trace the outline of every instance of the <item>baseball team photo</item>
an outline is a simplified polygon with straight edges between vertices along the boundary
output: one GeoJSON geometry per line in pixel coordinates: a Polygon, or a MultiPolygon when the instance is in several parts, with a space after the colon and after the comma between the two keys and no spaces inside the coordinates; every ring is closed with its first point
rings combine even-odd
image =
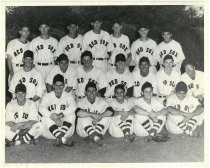
{"type": "Polygon", "coordinates": [[[105,6],[5,6],[5,90],[5,163],[125,163],[204,162],[204,140],[205,136],[204,127],[204,88],[205,84],[204,71],[204,6],[184,5],[129,5],[125,6],[115,5],[105,6]]]}

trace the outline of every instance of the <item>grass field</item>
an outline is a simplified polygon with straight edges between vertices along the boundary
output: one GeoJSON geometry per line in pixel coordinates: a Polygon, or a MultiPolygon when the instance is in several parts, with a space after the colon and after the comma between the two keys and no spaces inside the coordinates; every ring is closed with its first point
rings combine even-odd
{"type": "MultiPolygon", "coordinates": [[[[90,146],[89,140],[80,138],[76,134],[72,137],[75,142],[75,147],[72,148],[63,146],[61,147],[53,147],[54,140],[47,140],[43,138],[39,138],[39,143],[36,145],[28,145],[12,146],[5,149],[5,162],[8,163],[135,163],[158,162],[200,162],[204,161],[204,136],[196,137],[191,137],[184,135],[174,135],[168,134],[171,138],[170,140],[164,143],[150,142],[145,141],[143,137],[137,137],[134,142],[128,144],[124,143],[122,138],[118,139],[116,138],[112,138],[109,134],[105,134],[104,141],[107,145],[103,147],[99,147],[94,144],[90,146]]],[[[203,135],[203,127],[201,127],[196,131],[200,131],[203,135]]]]}

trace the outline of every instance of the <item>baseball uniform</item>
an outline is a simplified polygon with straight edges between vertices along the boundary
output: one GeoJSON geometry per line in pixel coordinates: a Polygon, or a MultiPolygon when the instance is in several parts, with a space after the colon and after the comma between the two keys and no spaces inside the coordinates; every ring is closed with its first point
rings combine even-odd
{"type": "Polygon", "coordinates": [[[156,64],[156,60],[154,58],[154,52],[157,46],[157,43],[153,40],[149,38],[145,41],[140,40],[142,39],[138,39],[132,43],[131,48],[132,60],[135,62],[136,68],[138,67],[140,58],[143,57],[148,57],[149,60],[151,65],[150,70],[150,72],[156,73],[157,71],[155,66],[156,64]]]}
{"type": "MultiPolygon", "coordinates": [[[[131,115],[128,116],[126,120],[123,121],[119,118],[122,116],[118,115],[116,116],[111,117],[110,126],[109,124],[109,129],[108,129],[111,136],[116,137],[124,137],[124,134],[122,130],[126,129],[126,128],[130,129],[130,134],[134,133],[133,132],[133,121],[134,117],[131,115]]],[[[110,102],[110,106],[112,107],[114,111],[128,111],[132,109],[134,105],[134,99],[124,99],[124,102],[122,104],[120,103],[115,99],[112,99],[114,100],[110,102]]]]}
{"type": "Polygon", "coordinates": [[[42,101],[39,108],[39,112],[43,115],[42,116],[41,120],[46,127],[47,128],[45,132],[44,131],[43,136],[49,139],[55,139],[55,137],[59,136],[61,132],[64,133],[65,133],[64,138],[67,138],[73,135],[75,127],[75,116],[76,104],[74,99],[73,96],[72,96],[65,92],[63,92],[60,98],[58,98],[56,97],[54,92],[49,92],[51,93],[47,93],[43,96],[42,101]],[[63,113],[63,118],[61,118],[62,122],[62,125],[60,126],[55,125],[55,121],[53,121],[50,117],[50,116],[52,113],[59,114],[59,113],[63,113]]]}
{"type": "MultiPolygon", "coordinates": [[[[197,126],[198,125],[202,125],[203,121],[203,112],[201,115],[195,116],[187,122],[185,123],[182,122],[184,118],[184,116],[180,115],[175,115],[169,114],[166,123],[166,127],[169,132],[176,134],[180,134],[184,132],[187,126],[193,127],[192,128],[192,132],[197,126]]],[[[182,111],[183,112],[188,113],[192,113],[200,103],[199,103],[197,99],[192,96],[187,94],[186,96],[183,100],[179,100],[179,98],[175,95],[177,94],[172,94],[167,98],[167,102],[166,107],[170,106],[182,111]]]]}
{"type": "Polygon", "coordinates": [[[45,81],[47,76],[52,68],[54,64],[54,61],[56,57],[56,52],[58,44],[58,42],[55,38],[51,37],[47,38],[49,39],[44,39],[40,37],[42,36],[39,36],[35,38],[31,41],[29,48],[29,50],[33,51],[34,55],[34,59],[35,67],[42,73],[44,81],[45,81]]]}
{"type": "MultiPolygon", "coordinates": [[[[166,116],[160,115],[157,116],[158,122],[154,122],[147,116],[136,114],[134,118],[134,133],[138,136],[148,136],[151,130],[154,129],[159,133],[162,129],[164,125],[166,120],[166,116]]],[[[144,98],[140,98],[136,99],[135,104],[137,106],[141,108],[150,113],[151,112],[157,112],[163,109],[164,107],[162,103],[156,97],[152,97],[151,102],[149,105],[147,102],[145,102],[144,98]]]]}
{"type": "Polygon", "coordinates": [[[75,68],[79,66],[77,65],[80,65],[81,58],[81,54],[83,50],[82,49],[82,44],[83,36],[79,34],[78,35],[76,38],[72,38],[68,35],[65,36],[61,38],[58,44],[58,48],[56,54],[58,56],[63,53],[67,55],[70,63],[70,67],[71,66],[75,68]]]}
{"type": "MultiPolygon", "coordinates": [[[[86,117],[82,118],[79,117],[77,123],[76,130],[78,135],[82,137],[86,137],[93,133],[94,132],[98,132],[96,133],[104,135],[108,128],[110,121],[110,117],[105,117],[103,118],[94,125],[92,122],[94,120],[90,117],[86,117]]],[[[106,111],[106,110],[109,106],[109,105],[104,99],[100,97],[96,97],[95,101],[94,103],[90,103],[87,99],[87,97],[83,97],[85,98],[80,99],[77,104],[78,108],[85,110],[85,111],[97,114],[101,114],[106,111]]]]}
{"type": "Polygon", "coordinates": [[[88,50],[92,53],[93,57],[93,65],[97,67],[103,69],[101,70],[106,71],[108,67],[108,61],[107,61],[109,56],[108,56],[107,52],[111,51],[112,50],[110,36],[108,32],[101,30],[99,34],[94,33],[93,30],[91,30],[86,33],[85,34],[83,40],[83,51],[88,50]]]}

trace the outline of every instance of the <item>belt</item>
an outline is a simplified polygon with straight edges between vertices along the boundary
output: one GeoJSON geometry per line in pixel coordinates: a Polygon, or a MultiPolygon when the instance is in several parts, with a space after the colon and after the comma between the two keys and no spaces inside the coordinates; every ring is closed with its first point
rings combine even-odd
{"type": "Polygon", "coordinates": [[[36,64],[44,66],[52,65],[52,61],[51,63],[39,63],[39,62],[36,64]]]}
{"type": "Polygon", "coordinates": [[[86,96],[77,96],[79,100],[80,99],[81,99],[85,97],[86,96]]]}
{"type": "Polygon", "coordinates": [[[160,98],[166,98],[166,96],[157,96],[160,98]]]}
{"type": "Polygon", "coordinates": [[[116,96],[110,96],[107,98],[116,98],[116,96]]]}
{"type": "Polygon", "coordinates": [[[70,63],[75,64],[79,64],[81,62],[79,61],[70,61],[70,63]]]}
{"type": "Polygon", "coordinates": [[[108,58],[93,58],[93,60],[98,60],[103,61],[104,60],[108,60],[108,58]]]}
{"type": "Polygon", "coordinates": [[[16,64],[17,67],[23,67],[23,64],[16,64]]]}

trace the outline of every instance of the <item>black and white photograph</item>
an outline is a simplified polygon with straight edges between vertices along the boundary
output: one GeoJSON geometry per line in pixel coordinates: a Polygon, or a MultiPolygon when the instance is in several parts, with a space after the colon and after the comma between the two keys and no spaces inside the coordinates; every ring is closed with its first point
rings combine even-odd
{"type": "Polygon", "coordinates": [[[206,8],[204,4],[154,4],[148,5],[134,4],[130,5],[116,4],[102,5],[98,4],[94,5],[62,5],[62,3],[55,5],[6,5],[4,9],[5,17],[5,48],[3,57],[4,61],[4,70],[5,97],[3,117],[5,130],[4,143],[5,164],[17,163],[105,163],[202,163],[206,161],[205,154],[204,141],[206,134],[206,108],[204,108],[205,76],[204,70],[205,40],[204,22],[206,8]]]}

